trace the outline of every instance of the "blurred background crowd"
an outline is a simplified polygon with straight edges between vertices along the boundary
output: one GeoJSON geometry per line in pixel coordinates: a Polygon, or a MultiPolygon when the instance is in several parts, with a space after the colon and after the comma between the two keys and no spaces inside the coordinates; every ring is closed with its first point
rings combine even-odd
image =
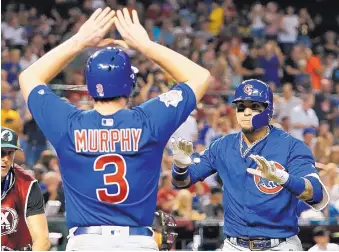
{"type": "MultiPolygon", "coordinates": [[[[58,214],[63,214],[65,210],[62,182],[59,171],[59,164],[55,152],[37,126],[26,106],[18,85],[18,75],[33,62],[60,43],[73,35],[94,9],[107,5],[116,10],[126,5],[130,10],[136,9],[151,39],[172,48],[210,70],[212,77],[208,92],[189,117],[174,135],[193,141],[196,152],[200,152],[214,140],[224,135],[239,132],[234,108],[230,102],[234,89],[242,80],[254,78],[267,82],[275,92],[273,124],[306,143],[314,154],[322,180],[327,187],[331,198],[329,206],[321,212],[315,212],[300,204],[298,211],[301,226],[332,225],[338,227],[339,218],[339,16],[335,13],[334,0],[298,1],[198,0],[128,1],[104,0],[71,0],[15,1],[2,1],[1,34],[1,125],[12,129],[19,133],[21,146],[25,151],[17,155],[16,161],[34,174],[43,190],[45,202],[62,202],[58,214]]],[[[175,190],[171,183],[171,167],[173,163],[170,148],[166,148],[163,155],[162,173],[159,185],[157,208],[176,216],[180,230],[176,249],[197,248],[202,242],[192,237],[197,229],[196,223],[211,219],[222,220],[223,216],[221,181],[217,176],[212,176],[186,190],[175,190]]],[[[128,106],[134,106],[169,90],[176,82],[152,62],[135,52],[129,51],[133,63],[139,70],[138,85],[128,106]]],[[[88,56],[96,50],[94,48],[86,50],[71,62],[69,66],[51,82],[56,92],[81,109],[91,109],[92,102],[86,91],[63,90],[62,85],[85,85],[83,72],[88,56]]],[[[118,38],[119,34],[115,29],[108,36],[118,38]]],[[[314,244],[305,242],[307,248],[314,244]]]]}

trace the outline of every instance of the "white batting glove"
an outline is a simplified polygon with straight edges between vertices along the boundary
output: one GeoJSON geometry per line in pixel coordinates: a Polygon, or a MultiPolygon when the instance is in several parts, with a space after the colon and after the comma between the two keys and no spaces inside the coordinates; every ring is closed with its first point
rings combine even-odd
{"type": "Polygon", "coordinates": [[[272,181],[276,182],[281,185],[285,184],[287,181],[289,177],[289,175],[286,171],[276,168],[273,161],[269,161],[267,160],[263,157],[258,155],[252,155],[248,156],[257,163],[259,169],[247,168],[247,172],[251,173],[250,174],[259,176],[268,180],[268,181],[272,181]]]}
{"type": "Polygon", "coordinates": [[[178,138],[178,140],[172,137],[170,141],[171,141],[172,148],[173,154],[173,158],[176,166],[180,168],[184,168],[192,164],[193,164],[193,159],[192,161],[191,156],[193,153],[193,146],[192,142],[184,140],[185,139],[178,138]]]}

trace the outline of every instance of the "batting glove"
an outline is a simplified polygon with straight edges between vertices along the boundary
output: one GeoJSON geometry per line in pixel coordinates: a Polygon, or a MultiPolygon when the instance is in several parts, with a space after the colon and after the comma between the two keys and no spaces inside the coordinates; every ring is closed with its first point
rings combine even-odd
{"type": "Polygon", "coordinates": [[[255,161],[258,166],[258,169],[248,168],[247,167],[247,172],[251,173],[250,174],[259,176],[268,180],[268,181],[272,181],[276,182],[281,185],[285,184],[289,178],[289,174],[285,171],[281,169],[276,168],[273,161],[269,161],[267,160],[263,157],[258,155],[253,155],[248,156],[255,161]]]}
{"type": "Polygon", "coordinates": [[[173,158],[176,166],[180,168],[184,168],[194,163],[192,159],[191,156],[193,153],[193,146],[192,142],[179,138],[176,140],[175,138],[171,138],[171,142],[173,154],[173,158]]]}

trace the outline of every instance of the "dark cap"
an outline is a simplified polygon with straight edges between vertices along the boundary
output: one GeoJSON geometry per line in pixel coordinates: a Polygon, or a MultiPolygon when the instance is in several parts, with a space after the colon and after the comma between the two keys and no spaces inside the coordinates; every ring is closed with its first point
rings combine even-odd
{"type": "Polygon", "coordinates": [[[330,230],[329,232],[326,228],[322,227],[317,227],[313,229],[313,236],[326,236],[330,235],[330,230]]]}
{"type": "Polygon", "coordinates": [[[221,188],[215,187],[211,189],[211,194],[213,195],[218,193],[222,193],[222,192],[221,188]]]}
{"type": "Polygon", "coordinates": [[[303,135],[311,133],[310,134],[316,135],[316,129],[312,127],[306,127],[308,128],[304,128],[303,133],[303,135]]]}
{"type": "Polygon", "coordinates": [[[16,132],[11,129],[5,127],[1,127],[1,148],[12,148],[20,150],[23,150],[19,147],[18,142],[18,136],[16,132]]]}

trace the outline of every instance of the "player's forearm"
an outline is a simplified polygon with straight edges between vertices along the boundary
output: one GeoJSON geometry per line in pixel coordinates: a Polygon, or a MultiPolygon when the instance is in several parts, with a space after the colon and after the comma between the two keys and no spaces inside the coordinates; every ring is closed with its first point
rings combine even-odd
{"type": "Polygon", "coordinates": [[[311,183],[308,179],[304,178],[301,179],[304,179],[305,183],[305,188],[304,190],[301,194],[297,196],[298,199],[306,201],[312,200],[314,195],[313,191],[313,187],[311,183]]]}
{"type": "Polygon", "coordinates": [[[141,52],[164,69],[167,72],[178,82],[186,82],[192,89],[196,96],[197,102],[201,99],[208,87],[208,79],[210,75],[209,71],[180,54],[166,47],[161,45],[154,42],[150,42],[150,45],[146,48],[142,48],[141,52]]]}
{"type": "Polygon", "coordinates": [[[75,36],[72,37],[46,54],[39,59],[20,74],[19,78],[19,82],[20,86],[25,98],[26,98],[31,90],[36,86],[40,84],[48,83],[70,63],[82,50],[75,36]]]}
{"type": "Polygon", "coordinates": [[[51,243],[50,245],[50,241],[47,236],[46,238],[40,238],[33,242],[32,246],[32,250],[35,251],[48,251],[50,247],[51,243]]]}

